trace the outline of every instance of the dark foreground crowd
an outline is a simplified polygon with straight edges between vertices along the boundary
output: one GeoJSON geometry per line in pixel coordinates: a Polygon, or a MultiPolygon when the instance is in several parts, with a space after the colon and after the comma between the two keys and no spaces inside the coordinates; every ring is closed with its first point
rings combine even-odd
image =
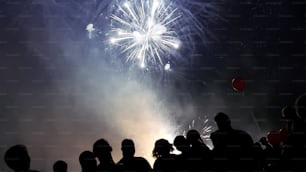
{"type": "MultiPolygon", "coordinates": [[[[219,128],[210,135],[214,147],[211,151],[202,140],[198,131],[194,130],[189,130],[185,136],[181,135],[175,137],[172,145],[168,140],[160,139],[155,142],[155,146],[152,153],[156,159],[152,168],[146,159],[142,157],[135,157],[135,148],[133,140],[129,139],[124,139],[121,144],[122,156],[121,160],[115,164],[112,157],[112,146],[104,139],[99,139],[93,145],[92,151],[85,151],[80,154],[79,158],[79,162],[83,172],[147,172],[152,171],[179,172],[186,172],[190,171],[194,172],[207,171],[217,172],[234,171],[240,171],[249,172],[253,171],[282,172],[288,172],[293,171],[298,172],[302,172],[306,171],[306,113],[306,94],[297,98],[294,107],[288,106],[282,109],[282,119],[286,121],[286,125],[279,134],[270,135],[261,138],[258,142],[254,142],[250,135],[244,131],[232,128],[230,118],[225,113],[216,113],[215,120],[219,128]],[[182,153],[178,155],[172,154],[173,146],[182,153]]],[[[17,172],[35,172],[35,170],[30,170],[30,157],[24,145],[15,145],[8,149],[5,154],[4,159],[8,167],[17,172]]],[[[53,172],[69,172],[67,163],[60,160],[54,163],[53,168],[53,172]]]]}

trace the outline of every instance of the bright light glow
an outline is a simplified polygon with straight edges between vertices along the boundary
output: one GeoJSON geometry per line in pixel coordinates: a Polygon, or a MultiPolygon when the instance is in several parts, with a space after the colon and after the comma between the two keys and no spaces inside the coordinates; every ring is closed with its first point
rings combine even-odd
{"type": "Polygon", "coordinates": [[[119,29],[117,33],[120,37],[120,35],[124,35],[124,32],[120,30],[119,29]]]}
{"type": "Polygon", "coordinates": [[[124,3],[124,7],[129,8],[129,4],[130,3],[126,2],[124,3]]]}
{"type": "Polygon", "coordinates": [[[173,47],[176,49],[178,49],[180,45],[178,44],[180,43],[173,43],[173,47]]]}
{"type": "Polygon", "coordinates": [[[166,71],[169,71],[171,66],[170,67],[170,63],[167,63],[164,68],[166,71]]]}
{"type": "Polygon", "coordinates": [[[133,34],[133,38],[137,44],[142,44],[143,42],[144,40],[145,42],[145,35],[138,33],[140,32],[134,31],[133,34]]]}
{"type": "Polygon", "coordinates": [[[86,26],[86,30],[89,32],[91,32],[95,31],[94,25],[93,24],[89,24],[86,26]]]}
{"type": "Polygon", "coordinates": [[[114,13],[111,16],[113,31],[117,31],[117,34],[110,34],[113,36],[111,43],[117,42],[115,43],[127,57],[127,61],[140,61],[141,67],[145,66],[147,64],[163,64],[163,60],[165,53],[170,54],[174,50],[179,48],[180,42],[173,26],[181,17],[178,13],[176,8],[174,8],[170,5],[166,6],[163,0],[154,0],[150,1],[144,0],[136,0],[132,1],[127,1],[123,3],[118,2],[117,6],[118,10],[114,13]],[[119,31],[125,34],[118,34],[119,31]]]}
{"type": "Polygon", "coordinates": [[[143,68],[145,68],[145,64],[143,63],[141,63],[140,67],[143,68]]]}
{"type": "Polygon", "coordinates": [[[90,25],[89,23],[86,27],[87,32],[88,30],[88,35],[89,39],[92,39],[93,35],[92,33],[95,31],[94,25],[90,23],[90,25]]]}
{"type": "Polygon", "coordinates": [[[110,39],[110,43],[114,44],[115,42],[116,44],[116,39],[112,38],[110,39]]]}

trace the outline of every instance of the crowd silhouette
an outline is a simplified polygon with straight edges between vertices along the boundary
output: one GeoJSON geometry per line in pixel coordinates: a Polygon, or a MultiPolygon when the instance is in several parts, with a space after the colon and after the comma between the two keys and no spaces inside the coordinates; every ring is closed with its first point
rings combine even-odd
{"type": "MultiPolygon", "coordinates": [[[[152,168],[146,159],[142,157],[135,157],[135,146],[132,139],[124,139],[121,144],[122,158],[116,163],[112,157],[112,147],[106,140],[102,138],[96,141],[93,145],[92,151],[88,150],[82,152],[79,157],[79,162],[83,172],[147,172],[151,171],[164,172],[200,172],[204,171],[219,172],[239,171],[244,172],[260,171],[265,172],[306,172],[306,93],[297,98],[294,106],[287,106],[283,108],[281,117],[286,123],[285,127],[278,132],[270,133],[256,142],[254,142],[251,136],[246,132],[232,127],[230,118],[227,114],[220,112],[216,114],[214,120],[219,128],[210,135],[213,145],[213,150],[209,149],[202,139],[198,130],[189,130],[185,136],[181,135],[176,136],[172,144],[167,140],[162,138],[155,141],[155,145],[152,152],[152,156],[156,158],[152,168]],[[182,153],[173,155],[174,146],[182,153]]],[[[8,167],[16,172],[36,172],[30,169],[31,159],[25,145],[14,145],[5,152],[4,159],[8,167]]],[[[60,159],[53,164],[53,172],[65,172],[69,171],[68,164],[60,159]]]]}

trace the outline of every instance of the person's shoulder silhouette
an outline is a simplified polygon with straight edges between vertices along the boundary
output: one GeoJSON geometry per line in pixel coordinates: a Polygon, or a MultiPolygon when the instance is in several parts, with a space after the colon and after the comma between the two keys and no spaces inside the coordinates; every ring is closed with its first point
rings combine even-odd
{"type": "Polygon", "coordinates": [[[220,149],[226,149],[231,147],[232,145],[232,148],[238,148],[241,146],[246,147],[244,146],[251,147],[254,145],[252,137],[246,132],[242,130],[234,129],[233,129],[231,125],[231,121],[228,115],[224,114],[226,113],[219,112],[215,117],[215,122],[217,123],[218,129],[218,130],[213,132],[211,135],[211,139],[213,143],[214,147],[215,150],[220,149]]]}
{"type": "Polygon", "coordinates": [[[27,150],[26,146],[22,145],[15,145],[11,147],[5,152],[4,159],[8,167],[12,169],[13,171],[18,172],[35,172],[35,170],[30,170],[30,164],[31,160],[27,150]]]}
{"type": "Polygon", "coordinates": [[[224,169],[231,170],[241,170],[248,171],[252,169],[254,163],[253,161],[254,145],[252,137],[246,132],[242,130],[233,129],[231,125],[231,121],[228,115],[224,113],[220,112],[215,116],[215,122],[217,123],[218,129],[211,134],[211,139],[214,147],[213,152],[215,157],[214,168],[224,170],[224,169]]]}
{"type": "Polygon", "coordinates": [[[204,142],[201,137],[200,133],[196,130],[194,129],[192,129],[188,131],[186,137],[187,137],[187,141],[190,143],[191,149],[190,147],[190,152],[191,156],[198,156],[207,159],[209,159],[211,155],[211,151],[208,147],[204,142]]]}
{"type": "Polygon", "coordinates": [[[121,144],[122,157],[117,164],[120,171],[128,171],[143,172],[152,170],[150,165],[146,159],[142,157],[135,157],[135,146],[133,140],[129,139],[124,139],[121,144]]]}
{"type": "Polygon", "coordinates": [[[190,145],[186,138],[182,135],[179,135],[175,137],[174,141],[174,145],[178,151],[182,152],[181,153],[179,157],[187,157],[189,155],[190,151],[190,145]]]}
{"type": "Polygon", "coordinates": [[[177,150],[181,152],[180,154],[176,155],[177,170],[180,171],[191,171],[194,167],[192,163],[191,164],[192,160],[190,160],[190,145],[186,138],[182,135],[177,135],[179,136],[176,136],[173,143],[177,150]]]}
{"type": "Polygon", "coordinates": [[[59,160],[55,162],[53,166],[53,172],[67,172],[67,170],[68,166],[66,162],[62,160],[59,160]]]}
{"type": "Polygon", "coordinates": [[[192,167],[195,171],[209,170],[211,168],[212,152],[204,142],[201,137],[200,133],[196,130],[194,129],[192,129],[188,131],[186,135],[187,140],[190,144],[190,149],[188,158],[189,158],[188,162],[190,163],[188,165],[192,167]]]}

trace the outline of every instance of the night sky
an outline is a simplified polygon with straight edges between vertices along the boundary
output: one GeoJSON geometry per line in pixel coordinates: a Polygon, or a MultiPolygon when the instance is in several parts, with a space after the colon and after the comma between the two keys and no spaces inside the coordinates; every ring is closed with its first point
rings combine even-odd
{"type": "MultiPolygon", "coordinates": [[[[90,145],[100,137],[107,136],[116,149],[124,136],[119,130],[113,132],[117,123],[112,122],[113,117],[96,118],[97,112],[112,114],[118,107],[111,105],[122,99],[122,109],[134,90],[133,84],[119,85],[117,79],[128,77],[115,70],[109,70],[106,63],[109,57],[102,56],[99,41],[93,42],[87,39],[86,26],[98,13],[96,5],[106,3],[106,0],[84,2],[80,0],[70,0],[61,3],[57,0],[0,0],[0,153],[1,158],[9,146],[19,143],[27,145],[33,158],[33,168],[48,171],[55,160],[64,159],[69,162],[77,160],[80,150],[91,149],[90,145]],[[92,110],[91,105],[99,106],[98,101],[102,102],[102,110],[92,110]],[[66,151],[65,147],[70,144],[71,149],[66,151]],[[71,156],[67,156],[67,151],[73,151],[71,156]],[[96,96],[94,89],[100,89],[96,96]],[[114,96],[111,100],[106,96],[114,96]],[[126,99],[122,98],[121,92],[126,99]],[[108,107],[115,109],[104,109],[108,107]]],[[[205,41],[195,36],[196,47],[190,55],[185,61],[174,65],[170,74],[165,75],[153,74],[146,77],[152,77],[148,85],[157,89],[163,105],[171,109],[169,115],[174,124],[185,126],[198,115],[207,114],[211,117],[221,110],[232,117],[235,127],[247,130],[256,139],[269,131],[279,129],[282,125],[280,118],[282,106],[293,105],[297,96],[305,92],[306,78],[306,50],[305,33],[306,29],[305,0],[246,0],[222,1],[218,2],[218,14],[208,26],[214,37],[205,41]],[[247,83],[243,92],[235,92],[232,87],[231,80],[239,76],[247,83]]],[[[0,171],[8,170],[2,158],[0,162],[0,171]]],[[[132,128],[127,121],[125,128],[132,128]]],[[[71,167],[72,170],[80,167],[71,167]]],[[[149,116],[143,119],[151,119],[149,116]]]]}

